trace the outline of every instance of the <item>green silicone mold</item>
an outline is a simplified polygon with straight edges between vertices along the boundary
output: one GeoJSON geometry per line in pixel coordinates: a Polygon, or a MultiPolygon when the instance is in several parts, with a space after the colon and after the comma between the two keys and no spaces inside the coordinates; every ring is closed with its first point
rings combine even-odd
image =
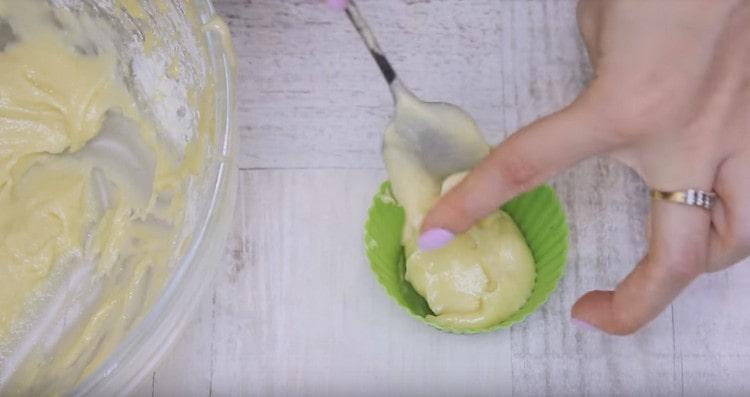
{"type": "Polygon", "coordinates": [[[405,214],[392,195],[389,182],[385,181],[375,196],[369,212],[365,228],[365,242],[366,252],[371,268],[377,279],[390,295],[414,317],[443,331],[455,333],[481,333],[509,327],[521,321],[543,305],[557,286],[564,272],[568,246],[568,231],[565,214],[553,189],[545,184],[532,191],[521,195],[504,205],[502,209],[511,216],[521,231],[529,246],[535,260],[536,274],[535,284],[531,294],[525,305],[504,321],[489,327],[470,329],[451,329],[431,322],[426,316],[432,314],[426,302],[404,278],[405,270],[405,261],[404,250],[401,244],[401,235],[405,220],[405,214]]]}

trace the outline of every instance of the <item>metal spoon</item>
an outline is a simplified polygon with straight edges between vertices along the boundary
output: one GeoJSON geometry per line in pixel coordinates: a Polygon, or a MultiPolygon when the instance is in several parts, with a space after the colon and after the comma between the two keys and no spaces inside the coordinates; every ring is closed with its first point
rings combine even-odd
{"type": "Polygon", "coordinates": [[[410,217],[405,234],[405,239],[412,238],[411,233],[418,228],[422,217],[440,194],[443,181],[450,175],[470,169],[489,153],[489,147],[472,117],[458,106],[448,103],[422,101],[407,89],[402,83],[381,49],[354,1],[350,0],[345,10],[347,15],[372,55],[388,85],[393,97],[395,108],[391,122],[384,135],[383,154],[396,198],[410,217]],[[415,186],[413,177],[400,178],[404,172],[419,178],[419,187],[415,186]]]}

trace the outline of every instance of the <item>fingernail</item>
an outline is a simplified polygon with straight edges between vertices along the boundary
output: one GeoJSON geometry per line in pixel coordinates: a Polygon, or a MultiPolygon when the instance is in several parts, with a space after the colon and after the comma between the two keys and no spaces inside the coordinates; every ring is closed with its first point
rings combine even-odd
{"type": "Polygon", "coordinates": [[[571,318],[571,321],[573,325],[577,328],[582,331],[589,332],[600,332],[600,330],[592,325],[582,320],[575,318],[571,318]]]}
{"type": "Polygon", "coordinates": [[[454,239],[455,235],[451,232],[445,229],[439,228],[433,228],[423,233],[418,239],[418,245],[421,250],[426,251],[434,250],[442,247],[454,239]]]}
{"type": "Polygon", "coordinates": [[[326,4],[330,9],[338,11],[342,11],[346,8],[348,4],[348,0],[326,0],[326,4]]]}

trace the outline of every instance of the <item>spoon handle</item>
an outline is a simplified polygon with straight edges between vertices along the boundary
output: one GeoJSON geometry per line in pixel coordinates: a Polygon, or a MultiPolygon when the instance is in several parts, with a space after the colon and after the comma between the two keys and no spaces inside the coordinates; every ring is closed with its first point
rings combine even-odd
{"type": "Polygon", "coordinates": [[[382,74],[389,86],[391,86],[393,82],[397,80],[397,75],[389,62],[380,48],[375,37],[364,18],[362,16],[354,0],[350,0],[345,10],[346,14],[364,42],[378,66],[382,74]]]}

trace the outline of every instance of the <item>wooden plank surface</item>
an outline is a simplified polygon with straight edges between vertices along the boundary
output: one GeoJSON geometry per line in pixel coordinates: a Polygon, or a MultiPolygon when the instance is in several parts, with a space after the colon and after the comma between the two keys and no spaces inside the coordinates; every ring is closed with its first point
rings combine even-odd
{"type": "MultiPolygon", "coordinates": [[[[370,395],[418,394],[430,383],[437,395],[454,395],[462,391],[464,379],[476,376],[478,392],[510,389],[510,359],[510,334],[503,333],[474,337],[463,337],[439,333],[413,320],[386,295],[374,279],[363,257],[362,229],[371,197],[384,176],[381,170],[277,170],[245,172],[241,181],[240,220],[233,240],[230,264],[219,276],[218,286],[212,298],[211,315],[217,319],[210,335],[216,359],[208,375],[212,390],[219,395],[352,395],[366,390],[370,395]]],[[[157,372],[157,389],[161,380],[157,372]]]]}
{"type": "MultiPolygon", "coordinates": [[[[460,337],[440,334],[411,319],[386,296],[368,272],[360,237],[366,208],[384,174],[379,153],[381,133],[390,112],[390,99],[371,60],[345,19],[320,7],[319,1],[216,0],[217,9],[230,23],[238,53],[241,186],[234,231],[215,287],[177,345],[151,377],[137,388],[135,395],[304,395],[379,394],[396,395],[451,394],[536,396],[621,395],[743,395],[750,391],[750,311],[750,267],[745,263],[726,272],[703,277],[648,327],[631,337],[622,338],[578,331],[569,324],[569,307],[587,290],[614,287],[644,252],[642,232],[648,203],[645,188],[633,172],[607,159],[590,159],[552,181],[566,204],[572,234],[568,270],[558,290],[541,310],[511,330],[482,336],[460,337]],[[510,361],[488,358],[505,347],[511,350],[510,361]],[[512,378],[498,377],[505,365],[510,365],[512,378]]],[[[360,0],[360,6],[405,82],[424,98],[458,103],[473,114],[489,139],[496,142],[532,120],[571,101],[591,73],[576,30],[573,1],[432,1],[360,0]]]]}

